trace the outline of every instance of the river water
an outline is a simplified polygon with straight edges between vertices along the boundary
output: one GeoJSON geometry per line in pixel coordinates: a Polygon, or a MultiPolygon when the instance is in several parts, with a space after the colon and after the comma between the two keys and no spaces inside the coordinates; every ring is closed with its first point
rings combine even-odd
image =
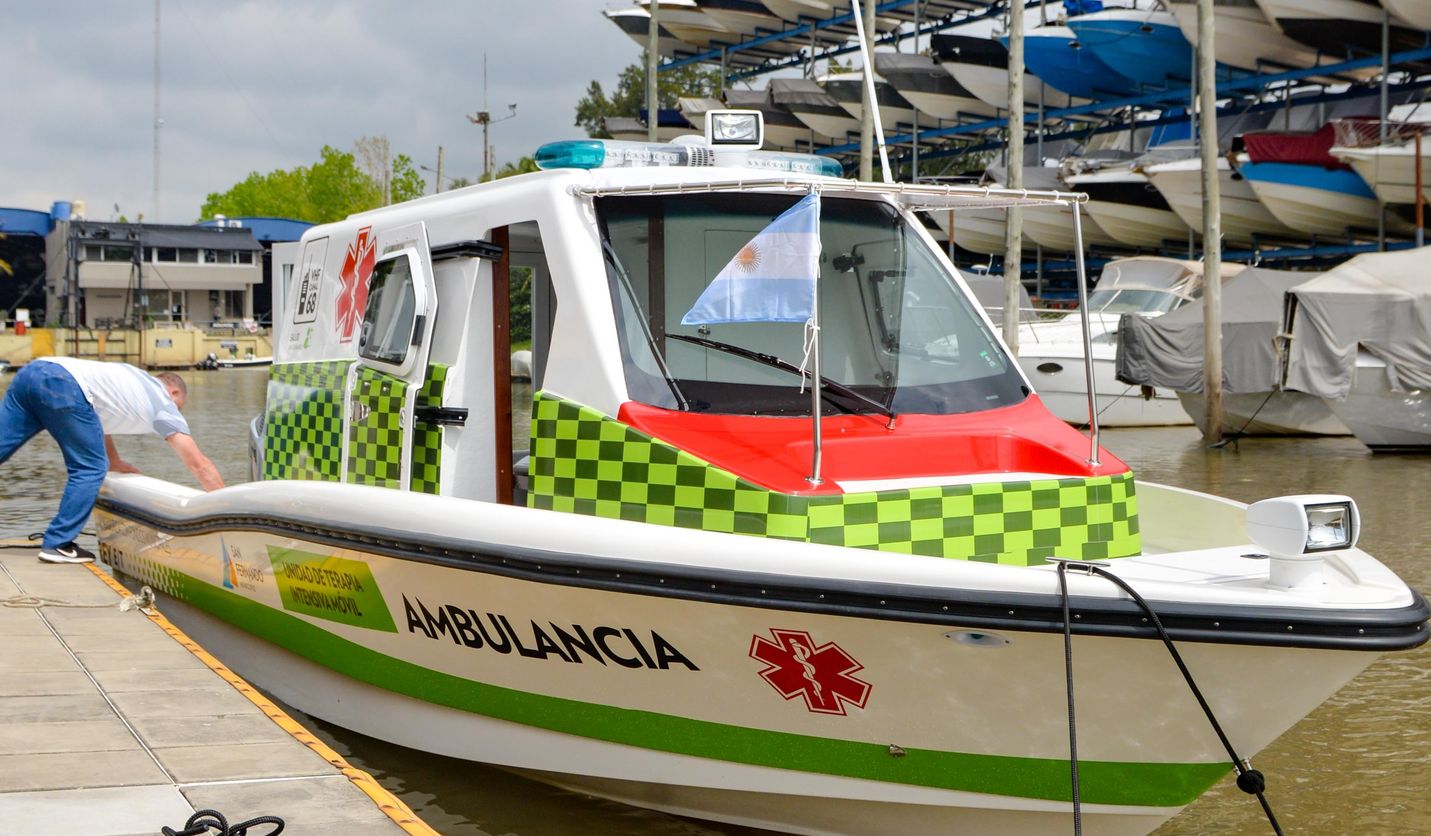
{"type": "MultiPolygon", "coordinates": [[[[1254,764],[1268,776],[1268,798],[1288,834],[1403,834],[1431,832],[1431,648],[1424,646],[1416,651],[1385,656],[1257,757],[1254,764]]],[[[1431,539],[1431,514],[1417,508],[1431,493],[1431,456],[1372,454],[1353,439],[1248,439],[1222,450],[1206,450],[1194,428],[1105,430],[1103,445],[1131,465],[1140,478],[1222,495],[1247,502],[1275,495],[1302,493],[1346,493],[1358,501],[1363,521],[1361,544],[1420,590],[1431,590],[1431,560],[1422,552],[1431,539]]],[[[749,834],[747,829],[694,822],[571,794],[496,769],[404,749],[295,714],[358,767],[367,770],[444,834],[532,836],[592,834],[749,834]]],[[[190,372],[187,414],[195,437],[229,482],[247,480],[246,422],[262,408],[266,369],[190,372]]],[[[42,529],[53,512],[65,478],[63,464],[55,444],[43,433],[0,469],[0,535],[12,536],[42,529]]],[[[1239,793],[1229,778],[1159,830],[1159,836],[1203,834],[1260,834],[1270,832],[1254,798],[1239,793]]],[[[121,455],[152,476],[196,484],[161,440],[155,437],[118,438],[121,455]]],[[[1063,711],[1062,694],[1050,695],[1049,711],[1063,711]]]]}

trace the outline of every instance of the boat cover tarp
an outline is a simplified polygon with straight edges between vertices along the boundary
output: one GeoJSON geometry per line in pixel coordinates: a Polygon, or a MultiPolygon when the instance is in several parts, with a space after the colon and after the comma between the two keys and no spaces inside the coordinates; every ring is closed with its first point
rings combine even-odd
{"type": "MultiPolygon", "coordinates": [[[[1222,284],[1222,322],[1223,389],[1227,394],[1272,392],[1279,383],[1280,367],[1274,339],[1282,330],[1286,290],[1315,278],[1315,273],[1274,270],[1250,267],[1222,284]]],[[[1204,301],[1199,299],[1157,318],[1125,313],[1120,320],[1117,333],[1116,374],[1121,382],[1195,393],[1204,392],[1204,301]]]]}
{"type": "MultiPolygon", "coordinates": [[[[1003,322],[1003,309],[1005,305],[1005,285],[1003,276],[984,273],[976,273],[960,270],[960,274],[980,305],[988,314],[994,324],[999,327],[1003,322]]],[[[1019,284],[1019,322],[1031,322],[1037,319],[1027,289],[1019,284]]]]}
{"type": "Polygon", "coordinates": [[[1381,253],[1364,253],[1290,291],[1295,300],[1286,387],[1325,398],[1344,399],[1351,387],[1359,346],[1385,362],[1392,389],[1400,391],[1431,388],[1431,246],[1381,253]]]}
{"type": "Polygon", "coordinates": [[[827,107],[838,107],[838,101],[831,96],[817,83],[812,80],[800,78],[773,78],[768,83],[768,88],[772,98],[778,104],[792,110],[801,105],[827,107]]]}
{"type": "Polygon", "coordinates": [[[1328,168],[1347,169],[1348,165],[1330,154],[1330,150],[1335,140],[1335,128],[1328,122],[1314,132],[1249,132],[1243,134],[1242,139],[1250,160],[1254,162],[1274,162],[1316,165],[1328,168]]]}

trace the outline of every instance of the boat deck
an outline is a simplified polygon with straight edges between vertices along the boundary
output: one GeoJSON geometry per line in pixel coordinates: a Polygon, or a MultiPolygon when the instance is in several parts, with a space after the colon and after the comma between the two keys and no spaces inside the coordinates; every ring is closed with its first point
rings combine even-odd
{"type": "Polygon", "coordinates": [[[233,825],[264,814],[283,818],[289,832],[364,834],[436,833],[366,773],[354,768],[154,611],[118,609],[128,592],[102,569],[93,566],[43,564],[23,541],[0,540],[0,686],[0,831],[35,834],[56,829],[85,833],[154,834],[166,825],[180,831],[195,810],[217,810],[233,825]],[[49,600],[38,608],[25,602],[29,595],[49,600]]]}

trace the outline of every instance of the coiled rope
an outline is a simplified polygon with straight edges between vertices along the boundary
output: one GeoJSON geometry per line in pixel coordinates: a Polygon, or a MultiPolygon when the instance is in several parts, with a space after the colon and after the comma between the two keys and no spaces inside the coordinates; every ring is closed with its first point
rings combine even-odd
{"type": "Polygon", "coordinates": [[[1251,766],[1250,761],[1238,755],[1156,613],[1144,598],[1121,578],[1106,569],[1105,565],[1067,558],[1049,557],[1049,561],[1057,564],[1063,609],[1071,772],[1075,835],[1081,835],[1081,803],[1079,786],[1074,705],[1070,606],[1066,575],[1069,565],[1108,580],[1130,596],[1148,617],[1227,753],[1237,774],[1236,784],[1243,792],[1256,796],[1274,833],[1278,836],[1285,836],[1265,795],[1265,775],[1251,766]]]}

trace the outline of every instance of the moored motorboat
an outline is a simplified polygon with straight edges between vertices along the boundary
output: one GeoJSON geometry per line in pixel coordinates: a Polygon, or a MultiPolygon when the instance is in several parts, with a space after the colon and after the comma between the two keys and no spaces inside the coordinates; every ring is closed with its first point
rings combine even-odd
{"type": "MultiPolygon", "coordinates": [[[[1059,318],[1020,325],[1018,351],[1019,363],[1048,408],[1061,419],[1077,426],[1090,423],[1084,344],[1082,338],[1085,317],[1092,340],[1092,366],[1099,424],[1105,426],[1171,426],[1191,423],[1172,389],[1158,388],[1145,393],[1140,386],[1118,380],[1117,345],[1119,322],[1124,316],[1157,317],[1185,305],[1199,295],[1204,281],[1201,263],[1153,256],[1140,256],[1109,261],[1088,299],[1087,311],[1075,311],[1059,318]]],[[[1235,275],[1243,265],[1224,264],[1223,276],[1235,275]]]]}
{"type": "Polygon", "coordinates": [[[1422,0],[1380,0],[1382,6],[1387,9],[1397,18],[1413,27],[1423,30],[1431,30],[1431,6],[1426,5],[1422,0]]]}
{"type": "Polygon", "coordinates": [[[1325,399],[1331,409],[1359,440],[1374,450],[1431,449],[1431,291],[1425,280],[1425,268],[1431,247],[1387,252],[1362,254],[1291,290],[1289,312],[1290,343],[1286,363],[1286,387],[1325,399]]]}
{"type": "MultiPolygon", "coordinates": [[[[1221,431],[1224,436],[1259,435],[1345,435],[1350,433],[1321,398],[1282,388],[1282,360],[1276,339],[1282,333],[1286,291],[1313,278],[1315,274],[1250,267],[1223,281],[1221,304],[1222,386],[1221,431]]],[[[1117,379],[1123,383],[1173,390],[1200,431],[1207,435],[1204,368],[1205,312],[1202,297],[1158,317],[1127,316],[1120,321],[1117,331],[1117,379]]]]}
{"type": "MultiPolygon", "coordinates": [[[[1281,497],[1254,507],[1149,482],[1046,411],[914,211],[1068,203],[1077,195],[842,181],[827,160],[711,143],[558,142],[536,152],[543,170],[362,213],[305,234],[263,416],[251,429],[263,480],[206,494],[139,475],[112,475],[99,504],[100,554],[117,571],[157,588],[161,607],[247,679],[306,713],[400,745],[535,773],[559,786],[690,816],[795,832],[1044,832],[1067,827],[1076,808],[1091,831],[1138,834],[1153,829],[1273,740],[1383,653],[1425,642],[1426,602],[1356,544],[1360,517],[1346,497],[1281,497]],[[527,455],[513,465],[506,317],[493,314],[513,265],[534,269],[532,433],[527,455]],[[1230,758],[1148,620],[1165,624],[1237,754],[1230,758]],[[1069,692],[1077,694],[1078,789],[1070,782],[1069,692]],[[803,319],[812,323],[811,371],[802,371],[803,319]],[[1053,556],[1079,559],[1079,572],[1044,565],[1053,556]],[[1076,668],[1062,665],[1066,629],[1076,668]]],[[[711,115],[725,138],[760,135],[740,114],[711,115]]]]}

